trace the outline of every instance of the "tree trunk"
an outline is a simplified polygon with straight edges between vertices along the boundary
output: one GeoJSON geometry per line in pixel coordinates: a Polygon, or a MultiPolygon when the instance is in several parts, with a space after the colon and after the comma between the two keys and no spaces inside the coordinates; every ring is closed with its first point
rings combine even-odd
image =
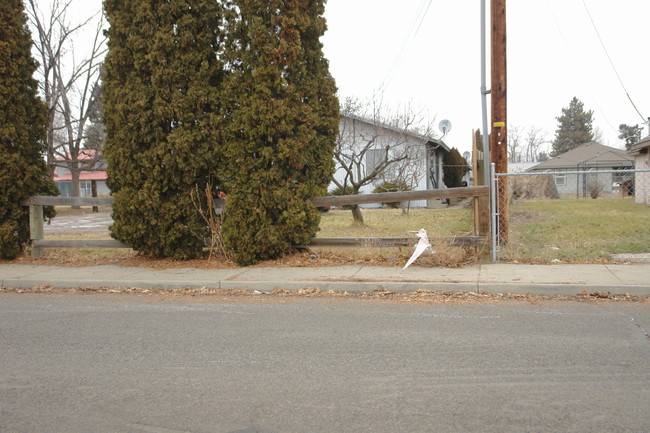
{"type": "MultiPolygon", "coordinates": [[[[97,181],[96,180],[92,180],[91,183],[92,193],[92,197],[98,197],[97,181]]],[[[99,207],[97,206],[93,206],[92,208],[92,212],[94,213],[98,213],[99,211],[99,207]]]]}
{"type": "MultiPolygon", "coordinates": [[[[82,170],[76,169],[71,169],[71,196],[74,197],[80,197],[80,188],[79,179],[81,171],[82,170]]],[[[72,209],[80,209],[80,206],[72,206],[72,209]]]]}
{"type": "Polygon", "coordinates": [[[357,223],[362,223],[364,222],[363,215],[362,216],[361,210],[358,205],[353,205],[351,208],[352,213],[354,222],[357,223]]]}

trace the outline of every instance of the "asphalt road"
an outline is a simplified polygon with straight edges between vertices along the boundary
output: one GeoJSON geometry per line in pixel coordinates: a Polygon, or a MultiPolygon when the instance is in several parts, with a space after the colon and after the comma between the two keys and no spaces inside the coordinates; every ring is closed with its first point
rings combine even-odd
{"type": "Polygon", "coordinates": [[[650,432],[650,306],[641,304],[584,305],[575,303],[470,305],[409,305],[373,302],[310,299],[266,302],[227,300],[207,302],[152,298],[134,295],[45,295],[0,293],[0,432],[244,433],[329,432],[650,432]]]}

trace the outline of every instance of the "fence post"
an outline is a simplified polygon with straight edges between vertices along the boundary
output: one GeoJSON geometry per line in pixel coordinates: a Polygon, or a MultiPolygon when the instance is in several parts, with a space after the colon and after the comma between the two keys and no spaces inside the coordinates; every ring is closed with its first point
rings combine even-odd
{"type": "Polygon", "coordinates": [[[477,221],[478,223],[475,227],[475,234],[482,236],[489,236],[489,229],[490,207],[489,196],[478,196],[477,199],[477,206],[478,216],[477,221]]]}
{"type": "MultiPolygon", "coordinates": [[[[473,208],[474,212],[474,235],[483,236],[489,237],[490,206],[489,196],[482,195],[480,196],[474,197],[474,204],[473,208]]],[[[479,259],[485,260],[490,258],[490,248],[486,248],[487,244],[486,245],[477,249],[479,259]]]]}
{"type": "Polygon", "coordinates": [[[32,258],[37,259],[41,257],[43,252],[43,249],[34,246],[34,242],[40,240],[44,238],[43,232],[44,232],[43,228],[44,222],[43,209],[43,205],[29,205],[30,229],[30,238],[32,242],[32,246],[31,253],[32,258]]]}

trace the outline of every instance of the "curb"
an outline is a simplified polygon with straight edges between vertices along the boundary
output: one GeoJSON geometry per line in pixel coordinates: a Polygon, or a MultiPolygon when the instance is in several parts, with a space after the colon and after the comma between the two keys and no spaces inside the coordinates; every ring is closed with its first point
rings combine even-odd
{"type": "Polygon", "coordinates": [[[35,279],[8,279],[0,281],[0,287],[8,287],[24,289],[46,284],[57,289],[68,289],[86,287],[106,287],[110,288],[129,287],[156,290],[167,290],[187,288],[207,288],[227,290],[242,289],[254,291],[268,292],[278,289],[296,291],[306,288],[314,288],[324,291],[330,291],[356,293],[370,292],[378,290],[387,290],[391,292],[404,293],[422,290],[441,292],[473,292],[548,295],[566,295],[570,296],[583,293],[584,291],[617,294],[628,294],[638,296],[650,296],[650,286],[569,284],[500,283],[468,282],[455,283],[443,282],[397,282],[363,281],[250,281],[160,282],[141,280],[132,280],[127,284],[114,281],[100,280],[81,280],[65,279],[50,281],[35,279]]]}

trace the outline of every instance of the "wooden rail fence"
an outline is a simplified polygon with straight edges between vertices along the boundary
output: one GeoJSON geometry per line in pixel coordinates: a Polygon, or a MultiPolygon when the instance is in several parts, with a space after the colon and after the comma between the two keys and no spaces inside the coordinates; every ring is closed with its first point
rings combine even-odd
{"type": "MultiPolygon", "coordinates": [[[[474,235],[446,237],[445,240],[453,245],[481,247],[486,245],[489,228],[489,189],[485,185],[476,187],[450,188],[446,189],[337,196],[326,196],[313,199],[315,205],[321,207],[419,200],[461,198],[474,197],[474,235]]],[[[39,258],[45,248],[131,248],[127,245],[115,239],[92,239],[52,240],[44,239],[44,227],[43,206],[113,206],[113,197],[68,197],[36,196],[25,200],[21,204],[29,207],[30,227],[30,237],[32,241],[32,258],[39,258]]],[[[386,238],[315,238],[306,246],[313,247],[389,247],[413,245],[415,237],[388,237],[386,238]]],[[[224,201],[220,200],[216,203],[223,205],[224,201]]]]}

